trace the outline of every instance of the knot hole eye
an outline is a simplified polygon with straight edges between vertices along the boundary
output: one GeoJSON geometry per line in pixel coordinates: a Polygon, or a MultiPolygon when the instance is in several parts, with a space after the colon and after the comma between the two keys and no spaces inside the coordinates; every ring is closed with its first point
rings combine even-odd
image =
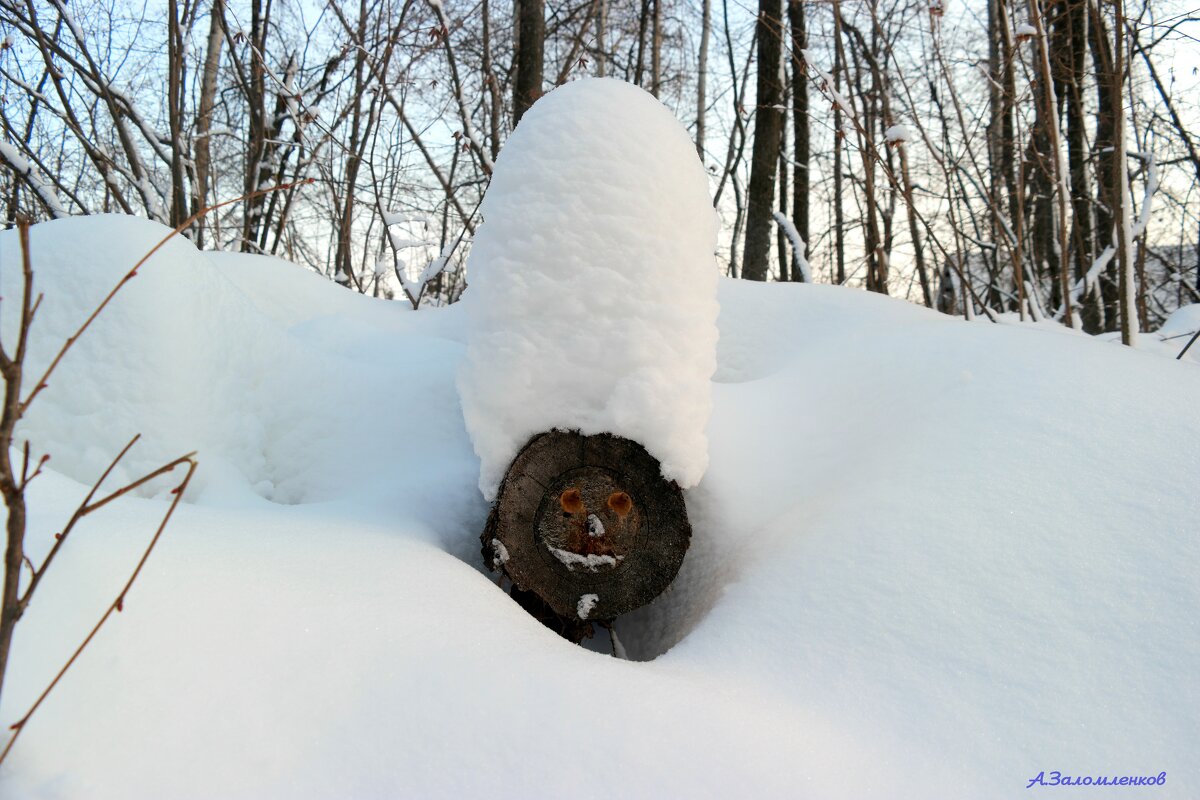
{"type": "Polygon", "coordinates": [[[580,491],[578,488],[570,488],[562,492],[559,498],[560,506],[567,515],[581,513],[585,510],[580,491]]]}
{"type": "Polygon", "coordinates": [[[622,491],[611,493],[607,501],[607,506],[620,517],[626,516],[632,510],[632,501],[629,495],[622,491]]]}

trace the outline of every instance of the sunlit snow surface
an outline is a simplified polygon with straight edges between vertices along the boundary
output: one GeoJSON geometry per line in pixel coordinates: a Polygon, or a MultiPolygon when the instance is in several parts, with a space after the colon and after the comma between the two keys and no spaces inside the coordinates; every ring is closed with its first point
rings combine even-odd
{"type": "MultiPolygon", "coordinates": [[[[7,798],[168,798],[619,797],[981,798],[1200,794],[1195,742],[1200,741],[1200,492],[1200,365],[1044,327],[962,322],[888,298],[837,287],[723,282],[707,474],[687,496],[695,536],[679,577],[663,598],[616,623],[633,663],[574,647],[534,621],[481,573],[478,537],[487,514],[454,383],[465,340],[461,309],[421,309],[358,297],[286,263],[258,257],[201,255],[179,240],[150,262],[63,365],[24,429],[54,468],[30,489],[35,562],[103,464],[137,431],[146,435],[124,477],[194,448],[201,453],[198,481],[118,615],[32,720],[0,775],[0,796],[7,798]],[[1153,789],[1024,789],[1033,776],[1054,770],[1078,776],[1168,775],[1153,789]]],[[[0,720],[15,721],[116,594],[167,505],[162,496],[118,501],[81,525],[20,625],[0,720]]],[[[44,365],[52,346],[165,230],[142,220],[97,216],[33,228],[38,290],[45,292],[32,359],[44,365]]],[[[11,342],[18,259],[14,234],[0,234],[4,342],[11,342]]],[[[1143,345],[1170,355],[1187,339],[1143,345]]],[[[1167,327],[1181,334],[1194,308],[1167,327]]]]}

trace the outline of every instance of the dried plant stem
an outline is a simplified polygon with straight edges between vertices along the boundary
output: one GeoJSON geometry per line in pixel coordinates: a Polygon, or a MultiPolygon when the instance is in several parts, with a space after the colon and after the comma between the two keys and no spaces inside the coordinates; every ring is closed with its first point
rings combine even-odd
{"type": "Polygon", "coordinates": [[[30,474],[30,443],[23,444],[19,478],[14,468],[11,451],[17,425],[39,394],[48,386],[49,380],[67,353],[127,283],[137,276],[139,269],[172,238],[212,211],[256,197],[314,182],[311,178],[264,188],[198,210],[153,246],[112,288],[77,329],[61,346],[24,400],[22,396],[25,362],[31,327],[42,297],[33,298],[33,272],[29,235],[30,221],[23,218],[17,220],[21,257],[23,286],[17,344],[11,356],[0,341],[0,374],[5,382],[0,422],[0,493],[7,508],[3,593],[0,597],[0,694],[2,690],[15,629],[46,572],[80,519],[185,463],[189,465],[187,476],[178,487],[166,515],[122,592],[37,701],[13,728],[16,732],[0,754],[2,764],[25,723],[114,611],[120,611],[125,597],[173,513],[196,468],[195,454],[188,454],[157,469],[96,500],[100,487],[141,436],[135,436],[120,452],[92,487],[61,532],[39,568],[24,554],[27,514],[25,491],[30,481],[39,475],[50,455],[43,455],[30,474]],[[23,593],[19,591],[21,572],[26,566],[30,571],[30,582],[23,593]]]}
{"type": "MultiPolygon", "coordinates": [[[[187,471],[182,481],[172,490],[173,498],[157,529],[122,589],[98,621],[24,715],[9,728],[14,732],[0,754],[0,765],[2,765],[29,720],[113,614],[123,610],[125,598],[139,575],[177,507],[193,476],[198,463],[192,454],[175,460],[153,473],[159,475],[173,470],[180,465],[188,464],[187,471]]],[[[86,499],[76,512],[76,516],[83,516],[132,488],[132,484],[100,503],[89,505],[86,499]]],[[[88,496],[94,494],[99,481],[88,496]]],[[[138,480],[139,485],[146,480],[138,480]]]]}

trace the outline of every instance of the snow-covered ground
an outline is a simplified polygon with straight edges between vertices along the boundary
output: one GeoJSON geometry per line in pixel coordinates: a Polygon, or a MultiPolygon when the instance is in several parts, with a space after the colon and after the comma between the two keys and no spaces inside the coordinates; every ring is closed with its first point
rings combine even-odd
{"type": "MultiPolygon", "coordinates": [[[[179,239],[152,260],[81,343],[35,406],[24,432],[54,459],[30,490],[35,561],[105,462],[137,431],[145,435],[124,476],[198,449],[201,473],[125,605],[30,723],[0,774],[0,797],[14,798],[771,797],[829,798],[1200,797],[1200,491],[1200,360],[1162,358],[1148,334],[1143,352],[1045,327],[963,322],[889,298],[837,287],[723,282],[706,476],[687,496],[695,538],[676,583],[660,600],[616,623],[633,662],[572,646],[532,620],[481,571],[477,537],[487,513],[454,382],[466,339],[461,308],[422,309],[359,297],[279,260],[198,252],[179,239]],[[1162,786],[1072,789],[1026,785],[1057,770],[1064,776],[1166,776],[1162,786]]],[[[165,494],[123,500],[85,520],[20,623],[0,720],[16,720],[116,593],[167,505],[165,494]]],[[[39,289],[46,293],[32,359],[37,364],[164,229],[136,219],[96,216],[35,226],[33,240],[39,289]]],[[[5,341],[11,341],[17,258],[15,236],[0,235],[5,341]]],[[[1194,306],[1172,324],[1195,323],[1194,306]]]]}

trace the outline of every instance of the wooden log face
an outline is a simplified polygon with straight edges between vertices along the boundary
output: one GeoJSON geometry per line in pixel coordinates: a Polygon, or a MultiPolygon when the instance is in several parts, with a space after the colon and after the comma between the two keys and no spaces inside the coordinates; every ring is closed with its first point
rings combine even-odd
{"type": "Polygon", "coordinates": [[[643,525],[643,514],[634,507],[623,475],[607,468],[588,466],[570,470],[559,476],[543,495],[535,520],[538,536],[546,551],[570,571],[601,573],[620,569],[628,554],[636,549],[643,525]]]}
{"type": "Polygon", "coordinates": [[[635,442],[607,434],[584,436],[576,432],[553,431],[534,437],[511,464],[482,537],[485,563],[506,573],[516,585],[539,596],[564,620],[608,620],[648,603],[669,585],[678,571],[691,536],[680,488],[661,477],[659,463],[635,442]]]}

